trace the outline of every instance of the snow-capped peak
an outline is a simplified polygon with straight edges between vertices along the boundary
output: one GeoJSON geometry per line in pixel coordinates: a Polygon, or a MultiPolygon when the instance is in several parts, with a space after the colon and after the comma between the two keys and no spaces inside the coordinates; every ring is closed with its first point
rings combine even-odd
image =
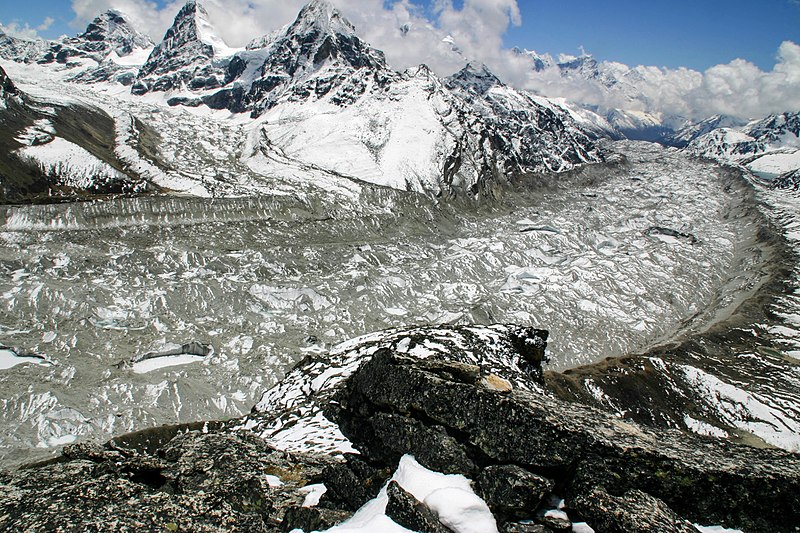
{"type": "Polygon", "coordinates": [[[189,0],[185,6],[190,8],[194,5],[194,19],[196,27],[197,36],[200,41],[213,47],[215,56],[228,56],[233,54],[236,50],[228,46],[218,34],[214,26],[210,21],[208,13],[202,4],[197,3],[196,0],[189,0]]]}
{"type": "Polygon", "coordinates": [[[485,64],[478,62],[469,62],[465,67],[448,79],[448,83],[459,85],[466,89],[470,89],[482,94],[494,87],[503,85],[501,81],[493,74],[485,64]]]}
{"type": "Polygon", "coordinates": [[[352,24],[326,0],[313,0],[300,11],[298,16],[272,44],[273,49],[270,57],[263,67],[263,72],[266,77],[277,75],[291,77],[296,81],[318,71],[325,65],[333,65],[344,68],[357,69],[368,68],[379,72],[387,68],[384,54],[372,48],[358,37],[352,24]]]}
{"type": "Polygon", "coordinates": [[[222,86],[227,76],[224,65],[216,65],[219,59],[231,58],[238,50],[228,47],[216,32],[204,7],[195,0],[189,0],[178,13],[172,25],[167,31],[161,43],[156,46],[148,59],[139,72],[138,78],[132,89],[132,93],[141,95],[149,91],[170,91],[186,85],[191,89],[213,89],[222,86]]]}
{"type": "Polygon", "coordinates": [[[84,33],[80,34],[76,39],[85,41],[89,43],[101,43],[109,48],[119,56],[128,56],[137,49],[148,49],[154,46],[153,41],[147,36],[135,30],[127,21],[121,12],[114,10],[109,10],[94,19],[88,26],[84,33]]]}
{"type": "Polygon", "coordinates": [[[188,0],[178,13],[171,28],[167,31],[162,44],[186,44],[197,41],[213,48],[212,56],[221,56],[230,55],[233,51],[218,34],[210,20],[208,13],[202,4],[196,0],[188,0]]]}
{"type": "Polygon", "coordinates": [[[520,56],[524,56],[530,59],[534,71],[539,72],[544,71],[544,70],[555,66],[555,62],[552,56],[548,54],[541,54],[535,51],[515,47],[511,51],[520,56]]]}
{"type": "Polygon", "coordinates": [[[300,12],[296,20],[289,28],[289,33],[292,33],[301,35],[316,31],[326,34],[336,33],[341,34],[350,35],[355,33],[355,28],[328,0],[311,0],[300,12]]]}

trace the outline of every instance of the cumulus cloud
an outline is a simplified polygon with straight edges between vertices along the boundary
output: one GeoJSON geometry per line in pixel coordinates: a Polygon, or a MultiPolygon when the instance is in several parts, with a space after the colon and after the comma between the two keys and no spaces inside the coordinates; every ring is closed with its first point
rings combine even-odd
{"type": "Polygon", "coordinates": [[[0,32],[4,33],[10,36],[22,39],[35,40],[40,38],[36,28],[32,28],[27,24],[21,25],[16,22],[11,22],[10,24],[4,24],[0,23],[0,32]]]}
{"type": "MultiPolygon", "coordinates": [[[[466,62],[453,48],[442,40],[450,32],[464,40],[464,47],[479,47],[481,39],[478,34],[469,32],[468,18],[484,17],[480,35],[499,49],[503,33],[508,25],[508,16],[519,22],[519,11],[515,0],[465,0],[462,10],[454,8],[450,2],[437,4],[437,20],[429,20],[418,5],[409,0],[396,0],[389,5],[381,0],[332,0],[333,4],[354,24],[364,39],[385,52],[390,63],[394,68],[403,69],[425,63],[439,73],[452,73],[466,62]]],[[[252,39],[271,33],[292,22],[307,0],[202,0],[221,37],[231,46],[238,47],[246,45],[252,39]]],[[[72,0],[72,6],[76,15],[73,25],[79,30],[100,13],[112,8],[125,13],[138,30],[148,34],[156,41],[160,40],[183,4],[182,0],[174,0],[161,7],[149,0],[72,0]]]]}
{"type": "Polygon", "coordinates": [[[36,28],[39,31],[45,31],[49,29],[55,21],[55,19],[51,17],[46,17],[42,23],[36,28]]]}
{"type": "MultiPolygon", "coordinates": [[[[503,36],[510,27],[522,23],[518,0],[463,0],[458,7],[452,0],[435,0],[432,9],[426,12],[413,0],[332,0],[368,43],[384,51],[391,66],[399,70],[425,63],[442,77],[457,71],[469,60],[483,61],[506,83],[545,95],[606,108],[618,108],[648,112],[658,115],[701,119],[716,113],[752,118],[800,107],[800,45],[787,41],[781,45],[774,70],[765,73],[751,63],[740,59],[699,72],[684,68],[672,69],[639,66],[632,68],[616,63],[604,62],[600,66],[623,81],[612,88],[598,80],[562,76],[557,68],[535,73],[531,58],[503,47],[503,36]]],[[[243,46],[255,38],[275,31],[291,22],[307,0],[201,0],[223,39],[231,46],[243,46]]],[[[113,8],[127,14],[133,25],[159,42],[184,0],[171,0],[161,6],[150,0],[72,0],[76,27],[80,29],[101,12],[113,8]]],[[[32,28],[14,27],[14,32],[36,32],[32,28]]]]}

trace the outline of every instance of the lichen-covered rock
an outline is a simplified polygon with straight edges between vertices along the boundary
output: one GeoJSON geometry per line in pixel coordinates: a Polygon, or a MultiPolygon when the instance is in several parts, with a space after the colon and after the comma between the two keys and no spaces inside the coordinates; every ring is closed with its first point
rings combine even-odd
{"type": "Polygon", "coordinates": [[[452,533],[450,529],[439,522],[438,518],[430,509],[401,487],[396,481],[391,481],[387,488],[388,503],[386,509],[386,515],[398,524],[410,530],[428,533],[452,533]]]}
{"type": "Polygon", "coordinates": [[[463,445],[455,438],[447,433],[445,427],[437,425],[428,425],[408,416],[375,412],[370,428],[374,431],[376,439],[386,445],[379,451],[375,451],[381,455],[373,458],[390,464],[395,462],[409,450],[415,450],[415,457],[430,469],[444,473],[462,473],[472,477],[479,470],[467,453],[463,445]]]}
{"type": "Polygon", "coordinates": [[[392,471],[390,467],[378,468],[365,462],[360,456],[352,454],[346,454],[343,462],[335,462],[326,467],[321,474],[327,490],[322,499],[322,505],[330,505],[352,511],[356,511],[365,503],[376,496],[384,483],[391,475],[392,471]]]}
{"type": "Polygon", "coordinates": [[[662,501],[638,490],[632,490],[619,497],[611,495],[600,489],[594,489],[589,494],[577,496],[571,503],[571,507],[580,513],[582,517],[592,523],[594,530],[606,533],[696,533],[696,529],[687,521],[681,518],[662,501]]]}
{"type": "Polygon", "coordinates": [[[56,461],[5,474],[0,479],[0,531],[161,531],[226,532],[235,530],[253,532],[278,532],[288,509],[302,506],[305,495],[300,489],[319,477],[322,471],[332,461],[324,457],[297,457],[275,450],[253,435],[191,431],[173,433],[174,437],[152,454],[144,449],[127,448],[114,445],[72,447],[56,461]]]}
{"type": "MultiPolygon", "coordinates": [[[[446,362],[418,360],[386,350],[378,353],[352,376],[338,398],[340,406],[331,412],[345,435],[369,458],[386,452],[393,435],[374,431],[374,421],[385,415],[404,416],[431,427],[442,426],[446,435],[455,436],[475,465],[516,464],[534,473],[546,474],[573,499],[583,495],[587,499],[598,486],[613,495],[637,489],[660,499],[679,514],[692,520],[719,523],[752,531],[791,531],[800,521],[800,456],[783,451],[745,447],[719,439],[698,437],[677,431],[659,431],[628,423],[599,410],[559,400],[542,392],[514,390],[509,392],[492,391],[459,380],[455,373],[445,372],[446,362]]],[[[413,448],[404,452],[415,454],[419,451],[413,448]]]]}
{"type": "Polygon", "coordinates": [[[352,513],[345,511],[315,507],[294,506],[286,510],[281,528],[284,533],[299,529],[305,532],[320,531],[330,528],[344,521],[350,517],[352,513]]]}
{"type": "Polygon", "coordinates": [[[553,490],[554,484],[552,480],[532,473],[516,465],[492,465],[483,469],[478,480],[480,494],[490,507],[508,517],[522,517],[529,516],[532,511],[538,508],[544,497],[553,490]]]}

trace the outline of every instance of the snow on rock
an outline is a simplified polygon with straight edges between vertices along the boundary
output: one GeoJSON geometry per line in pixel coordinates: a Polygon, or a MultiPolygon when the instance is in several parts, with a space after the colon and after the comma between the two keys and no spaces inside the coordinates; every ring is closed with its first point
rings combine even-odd
{"type": "Polygon", "coordinates": [[[511,173],[538,172],[557,172],[571,169],[578,164],[602,161],[603,157],[599,151],[572,119],[570,115],[557,106],[551,105],[504,84],[483,65],[472,63],[445,81],[446,86],[464,100],[485,122],[489,131],[494,132],[493,144],[506,161],[504,171],[511,173]]]}
{"type": "Polygon", "coordinates": [[[390,482],[395,481],[405,490],[436,513],[442,523],[456,533],[494,533],[498,531],[495,519],[486,503],[474,493],[470,480],[461,475],[447,475],[432,471],[422,466],[410,455],[405,455],[401,459],[396,471],[390,479],[381,489],[377,497],[369,501],[351,519],[324,531],[332,533],[408,532],[408,530],[394,523],[385,513],[388,501],[387,488],[390,482]]]}
{"type": "Polygon", "coordinates": [[[0,30],[0,58],[12,61],[17,61],[23,63],[32,63],[40,59],[49,46],[47,41],[41,39],[33,40],[22,39],[8,35],[0,30]]]}
{"type": "Polygon", "coordinates": [[[141,95],[151,91],[163,92],[180,89],[184,86],[194,90],[218,88],[229,81],[226,77],[227,58],[233,54],[234,50],[230,49],[216,33],[204,7],[194,0],[189,0],[177,14],[172,26],[168,29],[161,43],[154,48],[147,61],[140,70],[132,90],[134,94],[141,95]]]}
{"type": "Polygon", "coordinates": [[[541,390],[537,382],[540,369],[535,362],[527,362],[520,350],[543,356],[546,336],[544,332],[530,328],[497,325],[493,326],[399,328],[371,334],[344,342],[321,356],[312,355],[305,358],[277,385],[264,393],[251,415],[246,416],[237,427],[255,432],[278,449],[298,452],[315,451],[338,454],[355,451],[336,425],[327,419],[323,411],[343,382],[378,351],[387,348],[421,358],[443,358],[477,366],[487,374],[494,374],[509,382],[512,387],[527,390],[541,390]],[[417,340],[421,336],[427,337],[421,343],[417,340]]]}
{"type": "MultiPolygon", "coordinates": [[[[724,382],[715,376],[692,366],[682,365],[681,369],[691,390],[697,394],[698,400],[705,403],[706,407],[731,426],[740,428],[759,437],[773,446],[795,452],[800,452],[800,423],[784,415],[781,409],[784,405],[780,398],[770,398],[754,393],[749,392],[738,386],[724,382]]],[[[722,430],[695,420],[686,422],[693,431],[703,434],[719,435],[722,430]]]]}
{"type": "Polygon", "coordinates": [[[739,130],[728,128],[719,128],[703,135],[691,142],[687,149],[689,152],[706,157],[721,159],[737,160],[764,151],[766,146],[759,142],[754,138],[739,130]]]}
{"type": "Polygon", "coordinates": [[[721,127],[694,138],[686,149],[689,153],[743,166],[762,179],[773,183],[781,188],[793,188],[797,186],[797,180],[792,178],[800,169],[800,112],[771,115],[763,119],[751,122],[737,128],[721,127]]]}

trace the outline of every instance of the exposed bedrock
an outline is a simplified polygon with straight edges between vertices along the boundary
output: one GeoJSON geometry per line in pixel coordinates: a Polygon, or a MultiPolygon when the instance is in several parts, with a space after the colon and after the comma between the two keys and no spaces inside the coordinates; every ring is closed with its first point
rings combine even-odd
{"type": "Polygon", "coordinates": [[[706,438],[669,430],[660,431],[629,423],[594,408],[555,399],[545,394],[516,389],[504,392],[487,388],[483,382],[470,379],[463,371],[454,372],[446,362],[419,360],[385,350],[379,352],[354,374],[338,397],[339,406],[330,413],[367,461],[394,462],[404,453],[413,453],[421,464],[433,469],[462,473],[475,480],[500,521],[521,518],[519,510],[534,511],[533,501],[544,494],[540,477],[551,480],[579,517],[608,516],[608,531],[686,531],[689,524],[678,516],[700,523],[718,523],[751,531],[792,531],[800,521],[800,456],[780,450],[751,448],[720,439],[706,438]],[[505,481],[526,480],[515,487],[502,487],[492,472],[501,467],[512,467],[516,473],[504,476],[505,481]],[[449,453],[455,460],[447,462],[443,453],[449,453]],[[647,517],[657,510],[660,518],[647,517]]]}

